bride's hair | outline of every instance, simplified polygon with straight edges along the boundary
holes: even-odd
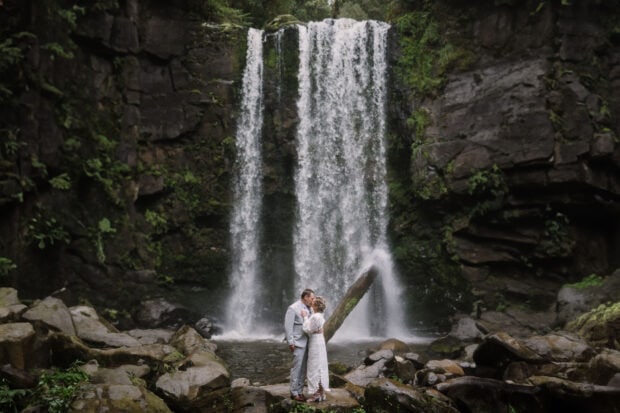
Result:
[[[316,297],[315,298],[314,303],[318,312],[324,312],[324,311],[326,308],[326,300],[322,296],[318,296]]]

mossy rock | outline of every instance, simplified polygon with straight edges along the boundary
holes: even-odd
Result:
[[[286,26],[298,24],[302,24],[302,22],[293,15],[286,14],[284,15],[280,15],[276,17],[265,25],[265,31],[276,31]]]
[[[591,344],[595,346],[602,346],[620,350],[620,301],[612,304],[603,304],[578,318],[568,323],[566,327],[567,330],[578,334]]]

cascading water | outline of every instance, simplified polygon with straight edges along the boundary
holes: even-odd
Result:
[[[296,174],[296,192],[298,204],[298,217],[294,239],[297,288],[312,287],[335,305],[364,269],[374,264],[380,270],[380,279],[345,324],[343,332],[356,335],[380,335],[402,333],[402,317],[398,309],[400,302],[386,237],[388,195],[387,190],[385,156],[386,51],[388,24],[374,21],[359,22],[348,19],[313,22],[299,28],[299,42],[300,52],[298,113],[300,118],[297,134],[298,167]]]
[[[327,298],[332,308],[361,273],[374,264],[380,275],[367,295],[358,305],[335,337],[402,336],[404,331],[397,283],[386,237],[388,192],[386,182],[385,114],[386,98],[386,50],[388,25],[380,22],[339,19],[298,25],[299,55],[297,106],[298,122],[296,133],[297,166],[295,171],[296,221],[289,234],[293,233],[293,245],[290,255],[295,274],[283,291],[263,286],[261,280],[275,271],[259,259],[264,247],[260,220],[263,206],[261,142],[271,136],[261,136],[263,129],[263,41],[268,38],[262,31],[251,29],[248,34],[247,60],[243,80],[243,98],[236,139],[236,178],[234,184],[234,206],[231,222],[232,250],[231,294],[227,315],[227,336],[256,336],[256,325],[266,302],[273,301],[274,294],[281,294],[287,304],[298,298],[300,290],[309,286]],[[276,76],[281,80],[282,31],[274,36],[277,59]],[[280,330],[285,308],[272,308],[268,312]],[[283,96],[280,81],[274,85],[278,104]],[[289,296],[285,290],[294,291],[294,296]]]
[[[248,333],[255,324],[258,283],[260,232],[259,220],[261,212],[262,180],[261,135],[263,121],[263,30],[250,29],[248,32],[246,65],[243,77],[242,106],[237,125],[236,142],[236,164],[233,190],[234,204],[230,226],[232,242],[231,298],[228,303],[227,324],[229,330],[242,334]]]

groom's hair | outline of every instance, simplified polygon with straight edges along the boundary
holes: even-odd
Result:
[[[311,289],[304,289],[302,293],[301,294],[301,298],[303,299],[307,296],[311,294],[314,294],[314,291]]]

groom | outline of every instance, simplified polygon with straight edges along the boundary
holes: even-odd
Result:
[[[303,322],[302,311],[306,311],[308,314],[312,314],[312,303],[315,298],[314,290],[306,289],[301,293],[301,299],[290,305],[287,310],[285,317],[284,324],[286,339],[290,350],[293,354],[293,364],[290,375],[290,390],[292,399],[298,401],[306,401],[303,392],[303,387],[306,374],[308,353],[307,348],[308,337],[303,331]]]

